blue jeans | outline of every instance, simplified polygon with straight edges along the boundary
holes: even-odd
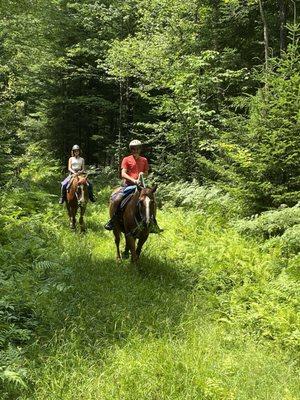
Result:
[[[128,186],[124,186],[118,191],[111,196],[112,201],[114,201],[117,196],[120,200],[121,198],[123,199],[132,193],[136,190],[136,185],[132,185]]]

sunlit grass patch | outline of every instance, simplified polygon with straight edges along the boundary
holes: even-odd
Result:
[[[41,370],[36,382],[37,386],[36,399],[43,399],[124,399],[129,400],[148,399],[212,399],[216,400],[233,399],[291,400],[298,398],[299,382],[293,371],[275,354],[271,355],[248,339],[228,334],[214,325],[204,325],[195,325],[186,329],[185,338],[177,340],[166,335],[159,337],[140,335],[133,333],[126,341],[107,348],[104,352],[96,346],[93,352],[84,349],[76,340],[77,334],[66,335],[67,340],[65,345],[54,342],[54,353],[46,361],[45,367]]]

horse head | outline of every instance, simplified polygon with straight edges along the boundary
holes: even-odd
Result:
[[[140,214],[147,227],[148,227],[151,221],[155,214],[155,209],[156,205],[155,200],[155,193],[157,189],[157,185],[156,185],[151,188],[141,188],[139,195],[139,200],[138,202],[139,206]]]
[[[76,184],[76,195],[79,207],[80,206],[85,206],[88,201],[88,190],[87,185],[88,187],[87,175],[85,174],[79,174],[77,177]]]

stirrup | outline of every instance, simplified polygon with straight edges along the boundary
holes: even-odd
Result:
[[[63,197],[60,197],[59,201],[59,205],[60,203],[62,205],[65,201],[66,200],[65,197],[61,196]]]

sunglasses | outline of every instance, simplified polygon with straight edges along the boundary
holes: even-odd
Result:
[[[142,148],[139,146],[133,146],[132,145],[131,150],[139,150]]]

